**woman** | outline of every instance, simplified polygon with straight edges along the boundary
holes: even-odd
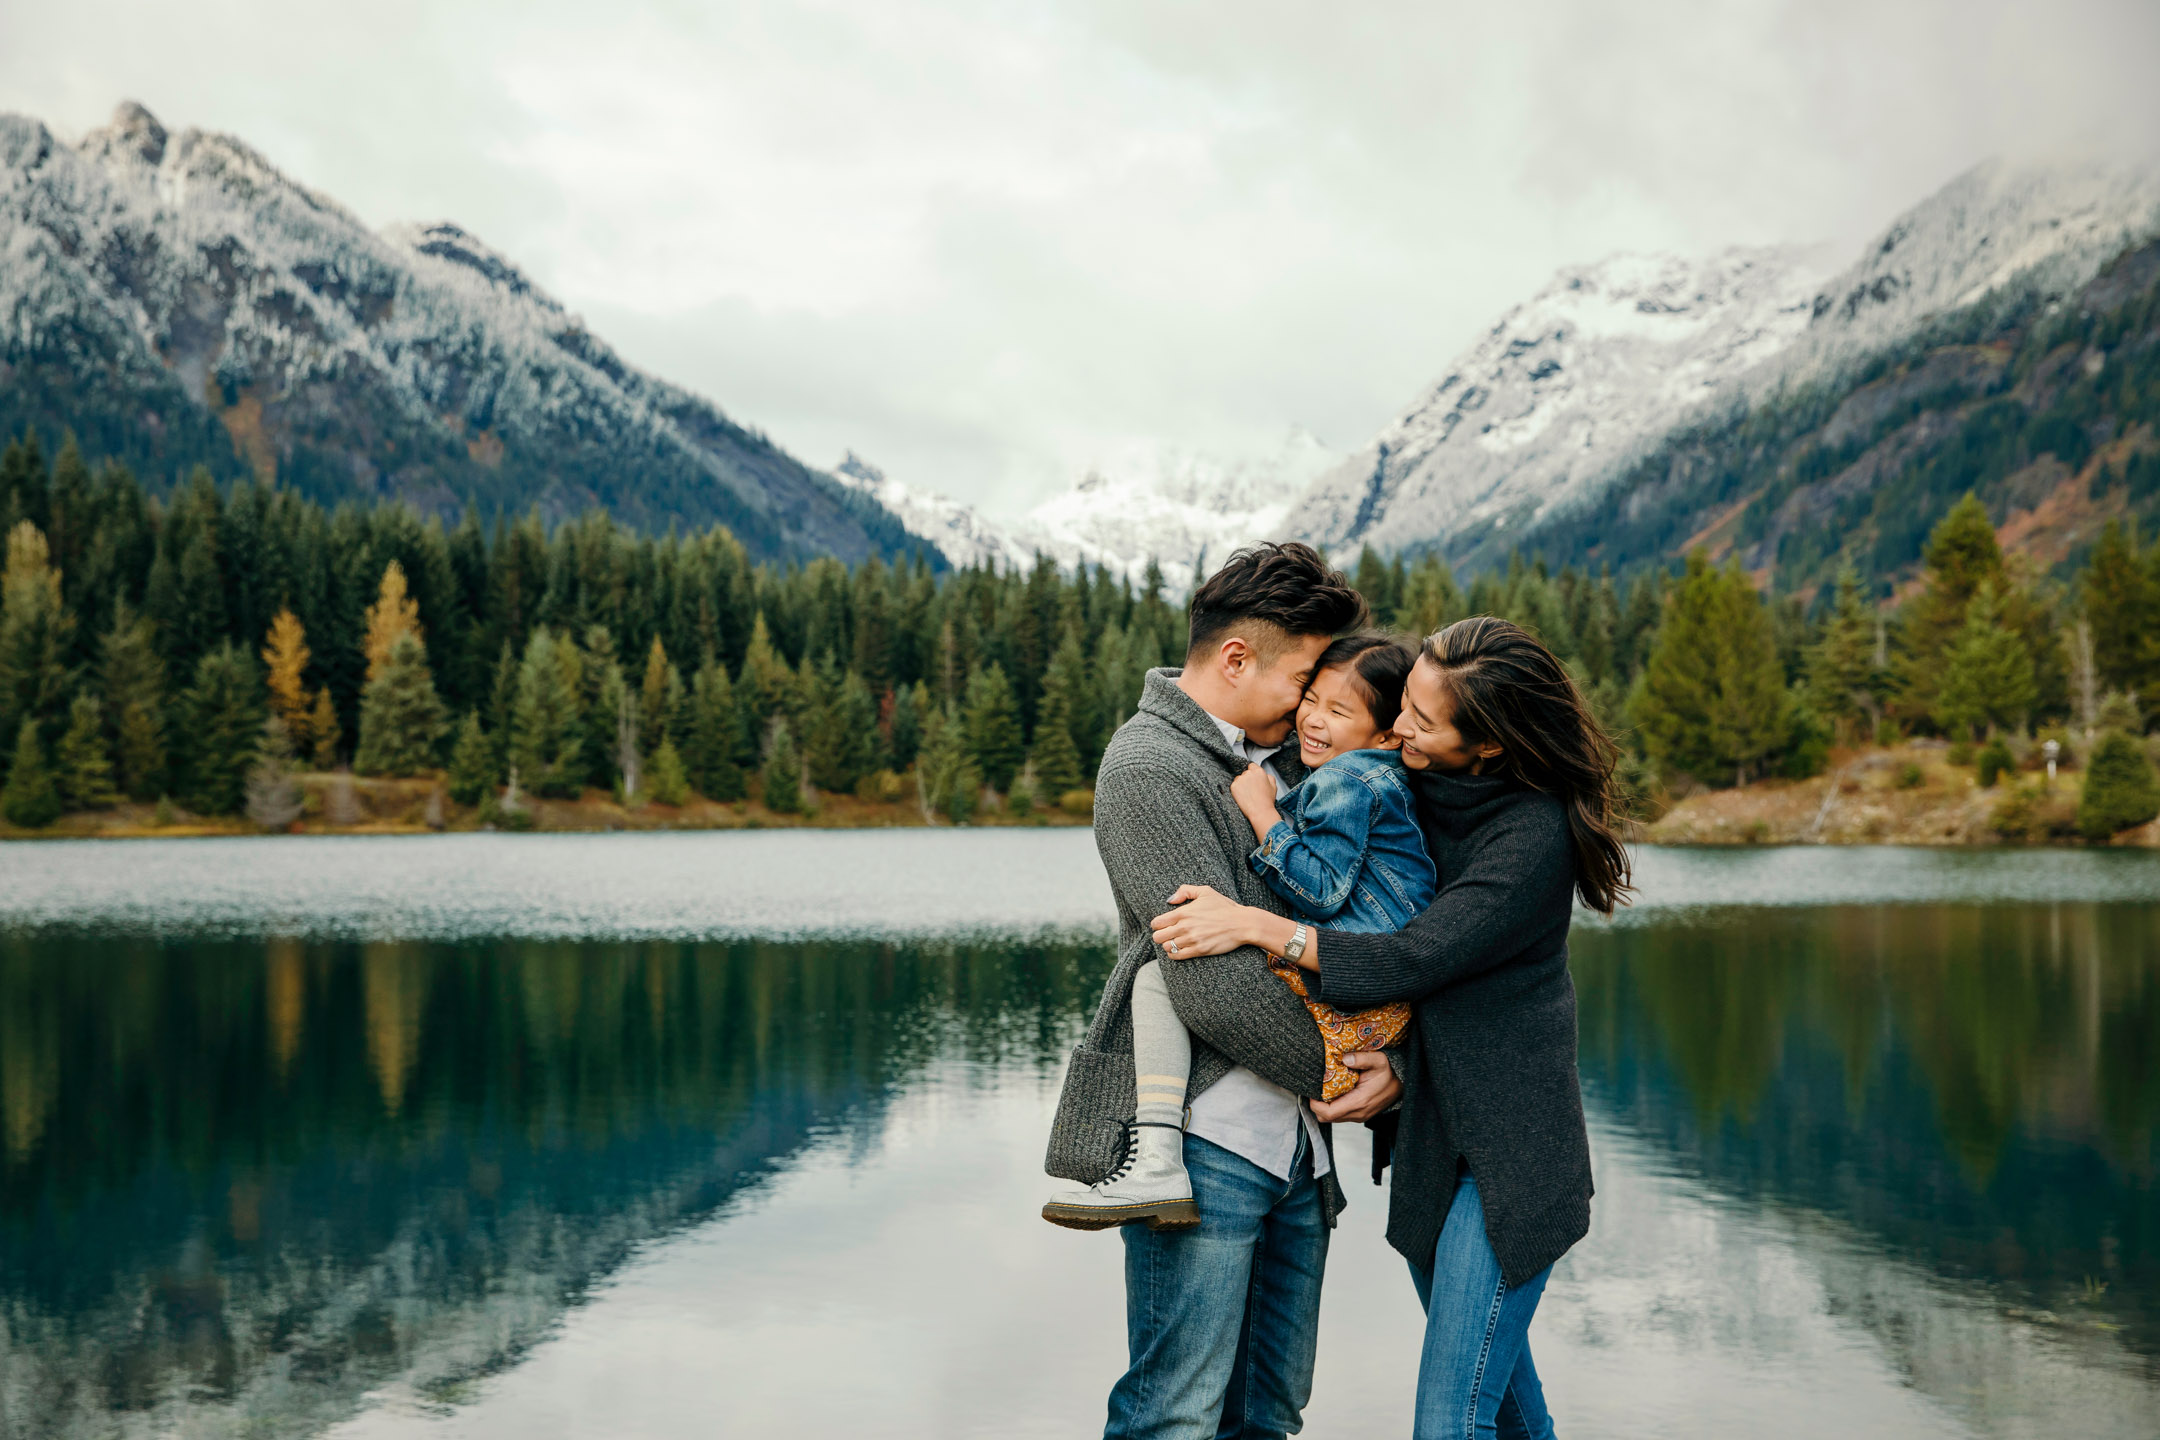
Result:
[[[1614,750],[1556,657],[1518,625],[1484,616],[1452,624],[1424,641],[1396,725],[1441,888],[1430,907],[1397,934],[1310,933],[1296,963],[1318,977],[1318,997],[1345,1010],[1407,1000],[1416,1016],[1403,1052],[1400,1126],[1387,1238],[1408,1259],[1426,1317],[1414,1433],[1418,1440],[1495,1435],[1541,1437],[1553,1434],[1526,1336],[1552,1264],[1587,1232],[1592,1182],[1576,1072],[1576,1009],[1565,949],[1574,898],[1608,915],[1629,891],[1629,859],[1614,830]],[[1155,924],[1157,942],[1188,956],[1219,954],[1250,943],[1280,955],[1295,950],[1295,922],[1190,886]],[[1388,1102],[1395,1088],[1383,1078],[1336,1103],[1331,1118],[1366,1119]],[[1363,1069],[1385,1062],[1361,1055]]]

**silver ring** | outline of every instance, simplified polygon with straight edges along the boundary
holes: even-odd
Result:
[[[1172,942],[1167,945],[1166,949],[1168,954],[1173,955],[1177,953],[1178,946],[1176,942]]]

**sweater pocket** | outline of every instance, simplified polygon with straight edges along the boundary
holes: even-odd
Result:
[[[1048,1144],[1044,1168],[1051,1176],[1091,1185],[1106,1177],[1125,1156],[1128,1124],[1136,1111],[1136,1089],[1133,1057],[1130,1050],[1114,1051],[1093,1048],[1083,1043],[1073,1049]]]

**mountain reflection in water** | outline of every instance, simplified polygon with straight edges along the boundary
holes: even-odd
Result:
[[[616,1276],[669,1261],[666,1236],[749,1225],[745,1204],[813,1157],[844,1166],[871,1206],[923,1205],[892,1176],[892,1137],[959,1123],[919,1097],[969,1087],[1009,1107],[1011,1169],[1025,1188],[1063,1054],[1112,960],[1099,942],[424,942],[128,937],[25,929],[0,937],[0,1417],[4,1435],[316,1434],[396,1391],[425,1416],[478,1412]],[[1732,1216],[1742,1246],[1775,1229],[1813,1276],[1789,1295],[1771,1279],[1733,1307],[1811,1306],[1940,1417],[1941,1433],[2037,1434],[2072,1376],[2079,1434],[2148,1433],[2160,1387],[2160,904],[2114,903],[1695,910],[1575,932],[1585,1090],[1603,1169],[1598,1230],[1560,1267],[1540,1327],[1552,1333],[1557,1393],[1571,1357],[1625,1375],[1686,1322],[1657,1266],[1695,1265],[1698,1294],[1770,1269],[1687,1251],[1692,1215]],[[1064,1235],[1002,1198],[978,1247],[1079,1256],[1115,1285],[1114,1242]],[[1336,1258],[1347,1277],[1378,1227],[1378,1193],[1359,1184]],[[1679,1346],[1706,1356],[1786,1343],[1731,1334],[1717,1302]],[[931,1296],[911,1323],[935,1339],[957,1299]],[[1810,1356],[1824,1404],[1861,1395]],[[1067,1354],[1047,1329],[1030,1352],[1046,1377]],[[1369,1433],[1338,1409],[1315,1416],[1314,1434]],[[1651,1434],[1616,1408],[1580,1428]],[[1331,1340],[1321,1351],[1322,1395],[1348,1362]],[[1656,1433],[1689,1430],[1684,1394]],[[1045,1434],[1088,1428],[1087,1416],[1055,1414]],[[936,1245],[951,1212],[918,1212]],[[1107,1386],[1092,1358],[1074,1393]],[[889,1433],[930,1433],[894,1410]]]

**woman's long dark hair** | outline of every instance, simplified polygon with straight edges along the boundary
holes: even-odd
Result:
[[[1508,775],[1558,800],[1566,811],[1574,855],[1577,890],[1584,904],[1609,916],[1631,891],[1631,862],[1617,832],[1614,775],[1619,749],[1593,716],[1565,667],[1546,647],[1520,626],[1494,617],[1480,616],[1458,621],[1425,638],[1420,655],[1434,665],[1452,705],[1454,725],[1467,744],[1494,743],[1502,750],[1487,772]]]

